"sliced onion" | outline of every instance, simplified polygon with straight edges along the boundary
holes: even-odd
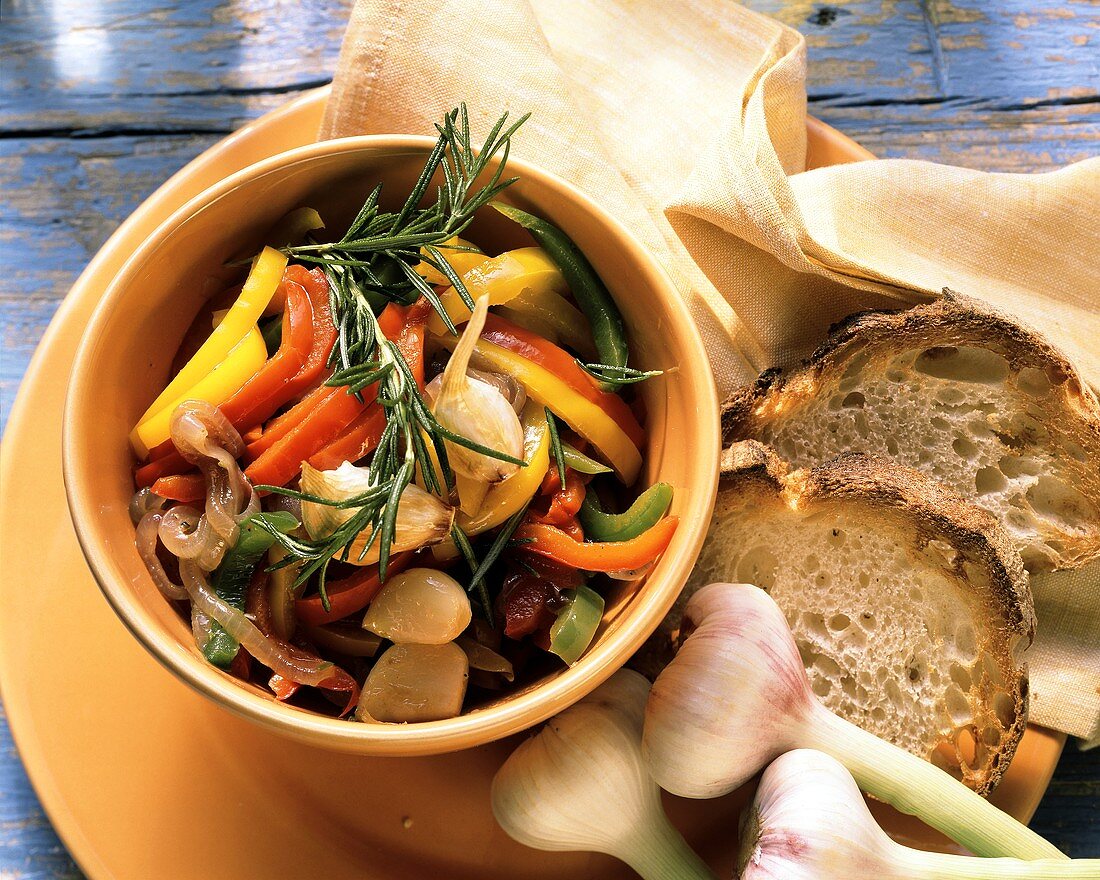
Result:
[[[180,569],[185,588],[194,606],[215,621],[259,662],[286,679],[309,686],[324,687],[333,682],[340,670],[331,663],[308,655],[292,646],[278,643],[266,637],[243,613],[220,598],[207,582],[205,574],[192,560],[181,560]]]
[[[128,510],[131,520],[135,526],[150,512],[163,510],[167,500],[157,495],[148,487],[144,487],[136,492],[131,499]]]
[[[156,553],[159,527],[164,514],[159,511],[150,511],[140,521],[136,530],[136,547],[154,582],[163,595],[170,600],[182,600],[188,598],[187,592],[180,586],[172,582],[165,571]]]
[[[490,648],[471,637],[463,635],[457,638],[454,642],[466,653],[471,670],[478,670],[502,675],[509,682],[514,681],[514,670],[511,662]]]
[[[182,403],[173,414],[170,426],[170,436],[179,453],[188,461],[198,466],[203,475],[206,488],[206,516],[215,532],[231,547],[235,544],[239,533],[238,522],[260,509],[251,485],[241,471],[235,458],[244,452],[244,445],[240,435],[219,409],[204,401],[190,400]]]
[[[192,605],[191,614],[191,623],[193,636],[200,650],[204,648],[211,638],[213,630],[213,621],[196,606]]]

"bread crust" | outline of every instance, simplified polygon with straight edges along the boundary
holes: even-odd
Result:
[[[1075,487],[1100,509],[1100,401],[1067,358],[1036,331],[1022,325],[983,302],[944,288],[941,299],[900,311],[868,311],[854,314],[831,326],[829,336],[800,367],[788,373],[777,368],[764,371],[754,383],[732,394],[723,404],[722,423],[724,443],[759,437],[763,428],[774,420],[777,412],[788,418],[835,382],[856,355],[897,354],[906,350],[954,346],[970,346],[992,350],[1004,357],[1014,375],[1027,368],[1039,370],[1061,389],[1062,411],[1050,414],[1047,425],[1085,450],[1086,459]],[[1084,534],[1072,534],[1051,526],[1048,535],[1056,537],[1064,549],[1046,561],[1053,568],[1075,568],[1100,557],[1100,522]]]
[[[1027,576],[1018,553],[997,519],[937,482],[912,469],[859,453],[849,453],[815,468],[792,471],[771,448],[755,441],[740,441],[724,449],[716,520],[742,507],[781,504],[805,514],[831,505],[863,505],[877,517],[889,517],[898,522],[919,552],[934,540],[950,546],[955,552],[952,570],[960,590],[970,590],[987,612],[987,623],[978,634],[981,651],[994,658],[1013,703],[1012,717],[1006,721],[993,707],[992,695],[972,722],[980,730],[991,724],[1000,729],[1000,744],[986,753],[986,760],[977,766],[958,768],[963,780],[982,795],[991,792],[1001,778],[1026,727],[1028,694],[1027,666],[1019,657],[1034,637],[1035,615]],[[978,594],[966,567],[979,565],[989,576],[988,585]]]

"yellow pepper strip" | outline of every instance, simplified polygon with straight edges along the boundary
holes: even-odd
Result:
[[[195,354],[148,408],[139,421],[139,425],[174,401],[186,398],[186,393],[218,364],[224,361],[232,349],[249,334],[279,286],[288,258],[275,249],[265,247],[254,263],[237,299],[221,323],[211,334]]]
[[[547,338],[559,345],[563,344],[571,348],[583,359],[590,362],[596,359],[596,350],[586,318],[573,304],[554,291],[546,288],[528,288],[522,291],[505,305],[499,307],[498,313],[509,321]]]
[[[561,294],[568,289],[559,269],[541,248],[529,247],[510,251],[489,259],[462,275],[462,279],[470,295],[475,301],[484,294],[490,294],[490,305],[500,305],[508,302],[526,289],[547,290]],[[459,295],[452,287],[440,294],[441,302],[452,322],[457,325],[469,319],[470,311]],[[439,336],[448,332],[440,316],[433,310],[428,321],[428,329]]]
[[[452,247],[477,248],[472,243],[458,237],[454,237],[437,248],[451,267],[459,276],[463,276],[472,269],[488,260],[488,256],[478,250],[470,251],[453,250]],[[432,285],[446,286],[450,283],[444,275],[438,269],[426,262],[421,261],[414,270]],[[421,248],[420,255],[426,255],[426,248]]]
[[[519,469],[506,479],[490,487],[476,514],[471,516],[459,510],[455,523],[468,536],[477,535],[503,524],[509,517],[520,510],[539,489],[550,465],[550,436],[543,406],[529,401],[523,411],[521,420],[524,432],[524,459],[529,465]],[[441,560],[453,558],[459,553],[450,538],[432,547],[433,556]]]
[[[259,328],[254,324],[247,334],[229,353],[223,361],[219,363],[199,381],[150,417],[142,421],[130,434],[130,441],[139,458],[145,458],[150,450],[169,438],[171,417],[181,402],[193,399],[203,400],[217,406],[224,402],[245,384],[267,361],[267,349]]]
[[[314,208],[300,207],[289,212],[272,228],[267,237],[267,245],[276,249],[301,244],[309,232],[325,228],[324,222],[320,215]]]
[[[590,442],[603,459],[612,466],[623,483],[629,486],[635,481],[641,468],[642,458],[638,449],[618,424],[598,405],[588,400],[549,370],[496,344],[480,339],[475,348],[476,354],[489,370],[512,376],[524,385],[529,397],[563,420],[575,431]],[[448,334],[438,338],[438,343],[452,351],[458,340]]]

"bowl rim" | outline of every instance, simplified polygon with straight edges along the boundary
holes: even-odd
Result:
[[[428,136],[376,134],[322,141],[279,153],[239,170],[197,194],[169,216],[129,255],[99,300],[85,328],[75,354],[65,399],[62,434],[62,471],[72,524],[90,571],[113,610],[139,643],[179,680],[231,712],[291,738],[348,752],[384,756],[439,754],[477,746],[532,727],[584,697],[622,666],[659,624],[679,594],[701,549],[717,493],[720,422],[716,387],[700,334],[683,298],[662,266],[633,233],[576,186],[535,164],[509,156],[509,168],[540,189],[571,201],[615,235],[615,244],[644,275],[676,317],[667,328],[677,353],[688,359],[689,379],[697,396],[695,408],[702,442],[712,437],[713,450],[699,449],[698,462],[713,461],[713,467],[694,467],[692,480],[698,480],[690,509],[683,512],[682,522],[693,524],[688,543],[675,558],[665,557],[663,579],[680,587],[665,586],[661,593],[617,620],[616,630],[576,665],[495,706],[438,721],[387,725],[358,724],[281,705],[227,679],[222,672],[202,663],[175,640],[160,636],[147,608],[131,591],[109,552],[96,537],[94,506],[81,490],[79,455],[83,400],[89,400],[93,378],[86,366],[105,322],[133,276],[181,224],[232,191],[270,173],[335,154],[359,153],[429,152],[437,140]]]

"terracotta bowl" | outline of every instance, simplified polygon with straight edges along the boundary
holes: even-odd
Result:
[[[522,179],[507,192],[507,200],[560,226],[579,244],[609,286],[627,321],[635,365],[670,371],[643,385],[648,414],[648,439],[641,485],[663,479],[676,487],[673,511],[682,518],[672,545],[646,579],[608,595],[606,615],[592,647],[577,664],[454,719],[406,725],[364,724],[326,717],[280,703],[259,688],[244,684],[206,662],[194,643],[189,626],[159,593],[136,552],[127,506],[133,491],[131,455],[126,438],[133,424],[168,381],[171,360],[188,327],[210,297],[221,291],[240,270],[226,270],[225,262],[255,252],[270,226],[288,211],[303,204],[317,208],[333,230],[343,229],[372,187],[381,180],[394,199],[409,190],[434,141],[416,136],[372,136],[332,141],[292,150],[242,170],[197,196],[168,219],[133,253],[102,297],[86,329],[72,368],[64,421],[64,474],[70,511],[84,554],[105,596],[128,628],[161,663],[191,686],[228,710],[293,738],[340,751],[378,755],[421,755],[469,748],[525,729],[555,714],[592,690],[624,663],[659,623],[684,583],[702,543],[716,493],[719,429],[718,408],[711,374],[698,333],[682,301],[662,269],[626,229],[565,181],[516,159],[508,167]],[[523,232],[490,210],[467,234],[490,253],[530,243]]]

